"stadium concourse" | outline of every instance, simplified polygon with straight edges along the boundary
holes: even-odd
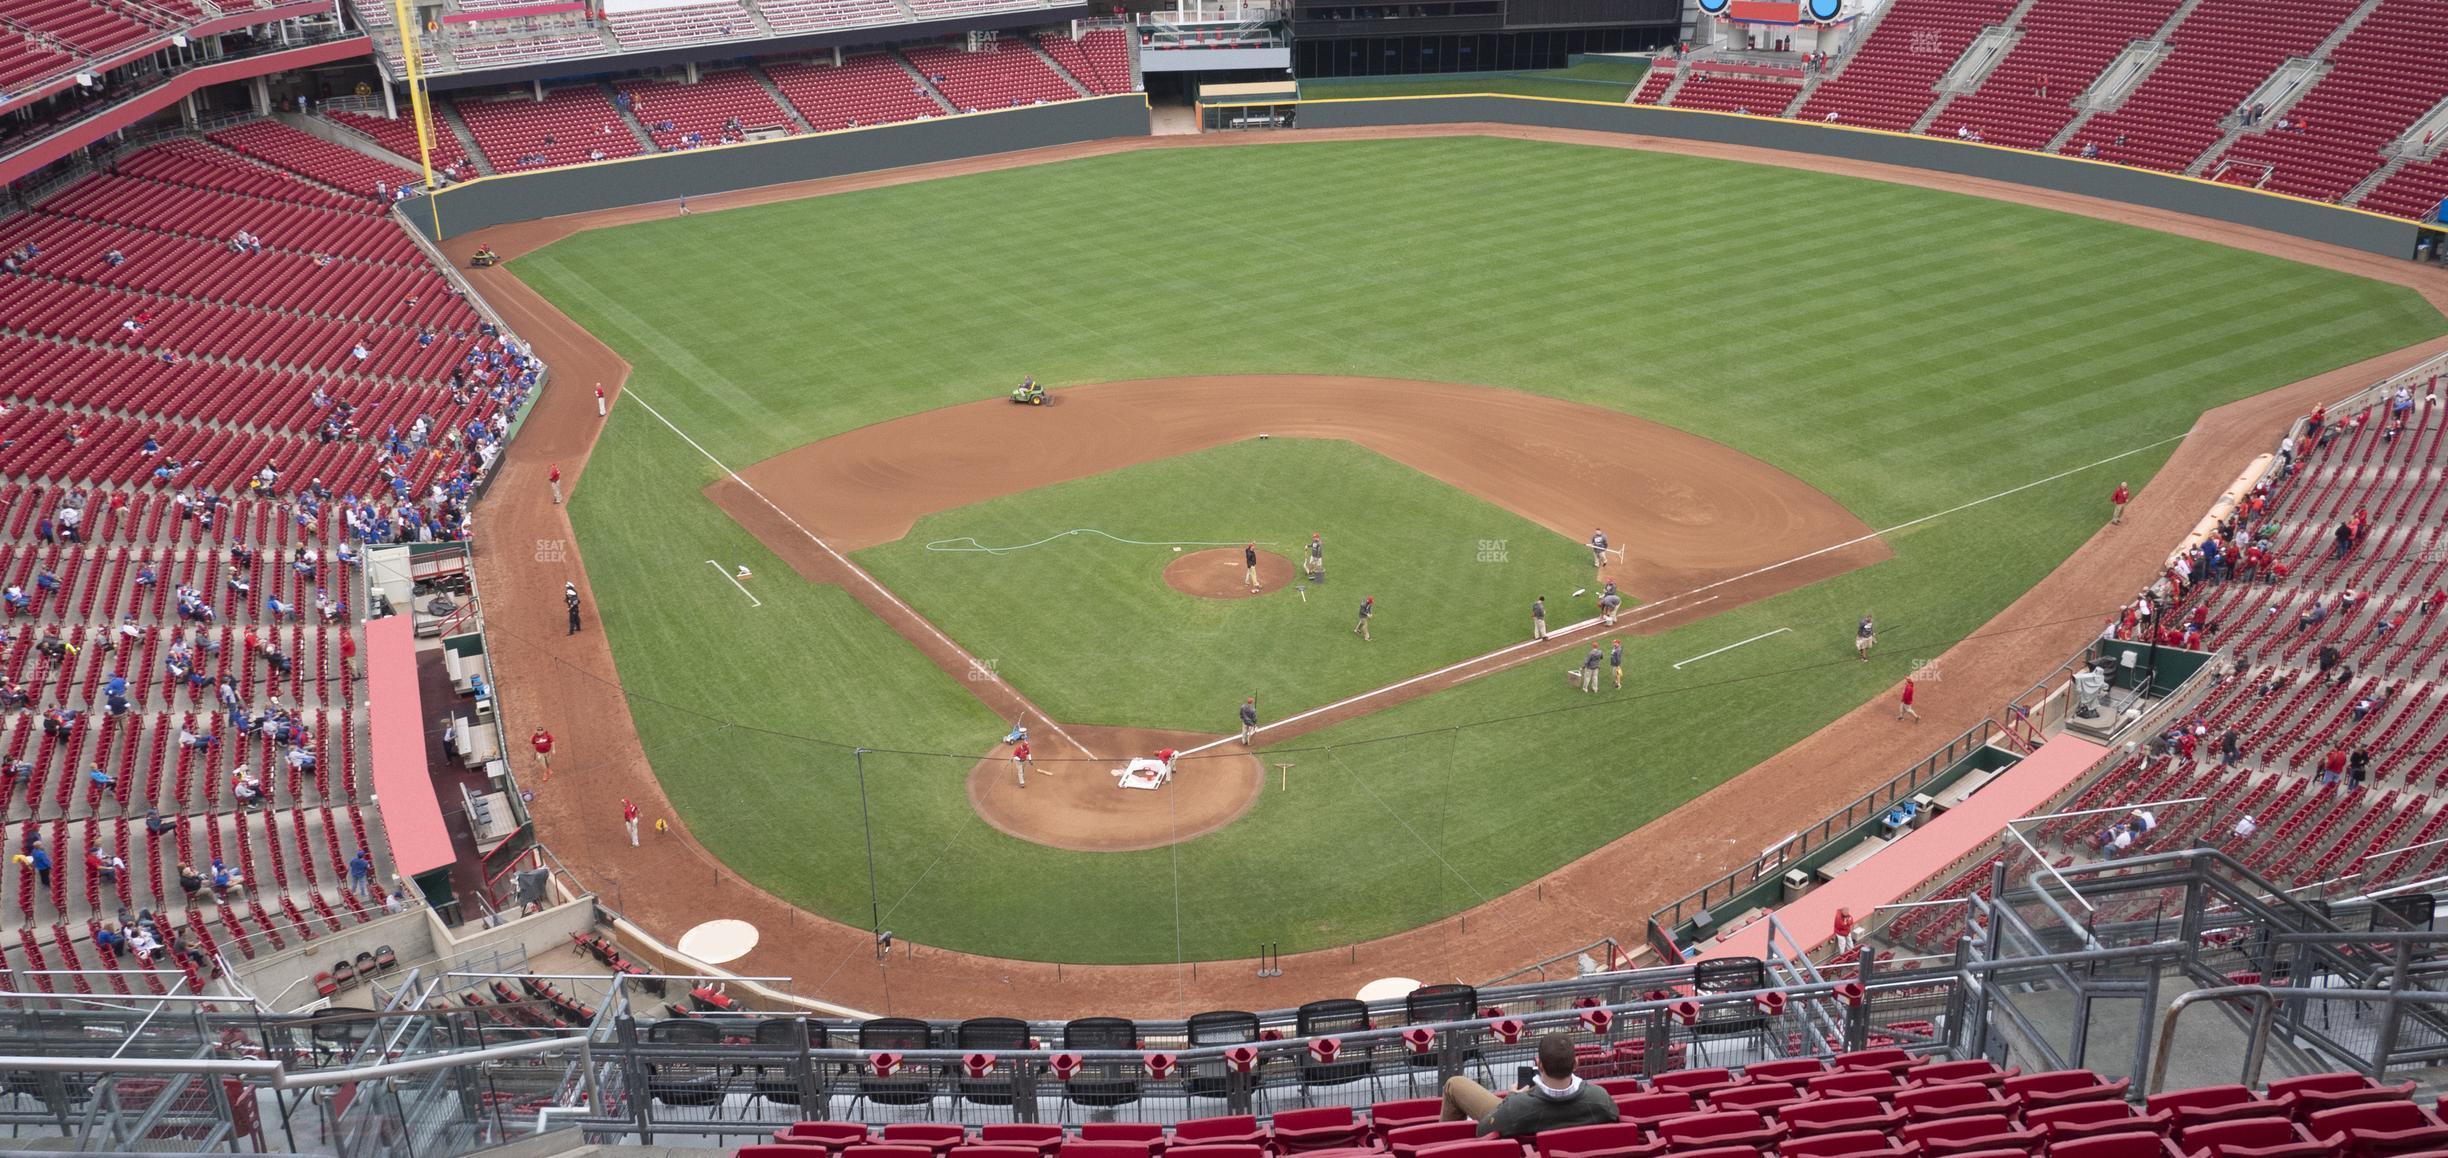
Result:
[[[2155,476],[2123,526],[2095,538],[1972,639],[1935,658],[1951,678],[1925,689],[1926,732],[1895,727],[1891,703],[1871,702],[1801,744],[1663,818],[1663,830],[1730,835],[1677,842],[1629,836],[1539,881],[1470,911],[1467,934],[1454,921],[1346,949],[1291,956],[1282,963],[1308,994],[1347,992],[1390,972],[1466,977],[1497,976],[1559,948],[1624,933],[1627,919],[1714,875],[1774,836],[1811,825],[1927,753],[1928,734],[1950,734],[1987,716],[2085,643],[2115,604],[2156,577],[2168,551],[2289,419],[2448,350],[2442,338],[2208,412]],[[758,925],[799,929],[787,943],[762,942],[739,968],[774,975],[829,975],[826,999],[870,1009],[889,999],[864,931],[820,923],[729,875],[687,834],[634,852],[594,799],[546,794],[536,802],[539,823],[568,863],[596,882],[701,879],[711,871],[725,901]],[[1027,985],[1034,999],[1126,1013],[1265,1006],[1286,984],[1257,978],[1248,961],[1204,968],[1056,966],[925,950],[891,965],[895,993],[925,988],[931,1014],[1008,1014],[1008,986]],[[1952,189],[2134,223],[2338,268],[2413,287],[2448,307],[2448,283],[2422,267],[2176,215],[1974,179],[1723,146],[1647,140],[1641,146],[1812,168]],[[543,400],[541,413],[488,509],[488,525],[516,541],[565,537],[567,521],[543,493],[542,472],[553,462],[580,487],[595,425],[592,398],[566,391]],[[575,641],[576,653],[509,647],[497,655],[506,701],[521,718],[621,720],[609,652],[592,635]],[[696,212],[1142,148],[1268,146],[1269,137],[1080,145],[692,199]],[[598,342],[509,275],[478,271],[474,284],[561,372],[616,392],[626,368]],[[590,765],[610,769],[604,791],[670,815],[631,729],[591,727],[577,741]],[[511,616],[527,639],[552,634],[560,610],[552,592],[517,582],[514,560],[479,560],[479,568],[500,567],[492,613]],[[481,243],[511,255],[584,229],[647,219],[669,211],[645,206],[487,230]],[[1487,126],[1449,130],[1303,132],[1302,140],[1477,131],[1625,148],[1618,136]],[[626,911],[646,927],[686,928],[702,898],[657,896],[632,887]],[[1858,779],[1827,776],[1829,768],[1859,769]],[[445,247],[462,254],[479,243],[471,237]],[[606,679],[569,679],[570,666]]]

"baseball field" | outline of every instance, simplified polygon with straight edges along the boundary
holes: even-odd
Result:
[[[2204,410],[2448,332],[2448,322],[2411,290],[2122,224],[1920,188],[1721,160],[1520,140],[1459,137],[1132,152],[586,231],[514,260],[510,269],[634,367],[569,509],[603,631],[647,758],[691,834],[740,876],[817,914],[972,953],[1095,963],[1193,960],[1339,945],[1433,922],[1562,866],[1791,745],[1981,627],[2097,530],[2117,481],[2141,485]],[[1588,636],[1363,702],[1185,761],[1172,788],[1128,794],[1106,772],[1150,739],[1189,745],[1228,734],[1245,695],[1275,722],[1523,643],[1536,595],[1559,628],[1593,614],[1587,510],[1612,511],[1627,596],[1624,688],[1583,695],[1564,679]],[[1251,543],[1294,560],[1313,531],[1328,543],[1328,581],[1232,599],[1168,572],[1193,553]],[[875,593],[803,577],[816,540],[865,570],[939,643],[878,617]],[[1042,711],[1040,768],[1023,804],[998,744],[1016,700]],[[1032,832],[1021,809],[1064,809],[1138,832],[1111,852]],[[1024,373],[1057,388],[1045,408],[998,401]],[[1754,849],[1777,834],[1678,834],[1699,848]],[[1854,658],[1851,624],[1872,613],[1882,634],[1871,663]],[[1351,634],[1361,597],[1379,601],[1371,642]],[[1820,551],[1833,565],[1750,571]],[[2099,592],[2102,618],[2132,592]]]

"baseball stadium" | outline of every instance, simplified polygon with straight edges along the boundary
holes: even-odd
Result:
[[[2143,1158],[2448,1156],[2448,443],[2448,0],[817,0],[4,0],[0,5],[0,607],[5,620],[0,1152],[768,1158]]]

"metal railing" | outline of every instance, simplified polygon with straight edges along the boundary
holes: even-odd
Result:
[[[1648,922],[1650,944],[1671,960],[1676,955],[1671,945],[1660,944],[1661,938],[1689,924],[1697,914],[1719,909],[1731,899],[1763,886],[1774,887],[1786,868],[1832,842],[1853,838],[1897,803],[1910,797],[1986,744],[2000,732],[1995,721],[1984,719],[1927,757],[1839,811],[1775,844],[1748,863],[1655,911]]]

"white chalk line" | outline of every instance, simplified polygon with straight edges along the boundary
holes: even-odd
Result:
[[[931,635],[970,665],[972,677],[982,672],[987,680],[1001,686],[1022,704],[1034,707],[1033,703],[864,570],[853,563],[753,486],[670,420],[630,386],[623,389],[624,396],[632,397],[654,417],[704,457],[744,490],[755,497],[850,573],[878,593],[893,606],[908,615]],[[1091,759],[1098,759],[1092,751],[1073,737],[1057,722],[1038,710],[1037,715],[1055,733]]]
[[[1593,617],[1552,631],[1545,638],[1523,641],[1325,705],[1303,711],[1258,727],[1254,731],[1262,733],[1377,697],[1475,665],[1482,664],[1519,651],[1555,641],[1594,626],[1606,626],[1601,618]],[[1178,755],[1187,756],[1239,741],[1236,734],[1185,750]]]
[[[1764,566],[1649,602],[1637,608],[1643,613],[1616,626],[1620,630],[1673,614],[1682,614],[1719,597],[1711,595],[1673,607],[1667,606],[1697,595],[1951,515],[2184,439],[2187,433],[2165,438],[2027,483]],[[1544,642],[1526,641],[1290,716],[1255,729],[1262,733],[1377,697]],[[1182,751],[1181,755],[1192,755],[1239,740],[1235,735]],[[1550,637],[1575,633],[1603,621],[1593,618],[1550,633]]]
[[[761,601],[744,587],[734,575],[715,560],[707,560],[708,565],[713,566],[749,599],[752,606],[761,607]]]
[[[981,544],[974,537],[964,536],[933,541],[924,545],[924,550],[932,552],[1005,554],[1042,546],[1070,536],[1095,535],[1125,545],[1190,547],[1227,547],[1245,545],[1272,547],[1274,543],[1243,540],[1226,542],[1204,541],[1144,541],[1127,539],[1095,528],[1078,528],[1061,532],[1033,542],[1003,547],[991,547]]]
[[[1723,653],[1748,644],[1790,631],[1790,627],[1782,627],[1677,662],[1671,665],[1673,669],[1680,670],[1688,664]]]

